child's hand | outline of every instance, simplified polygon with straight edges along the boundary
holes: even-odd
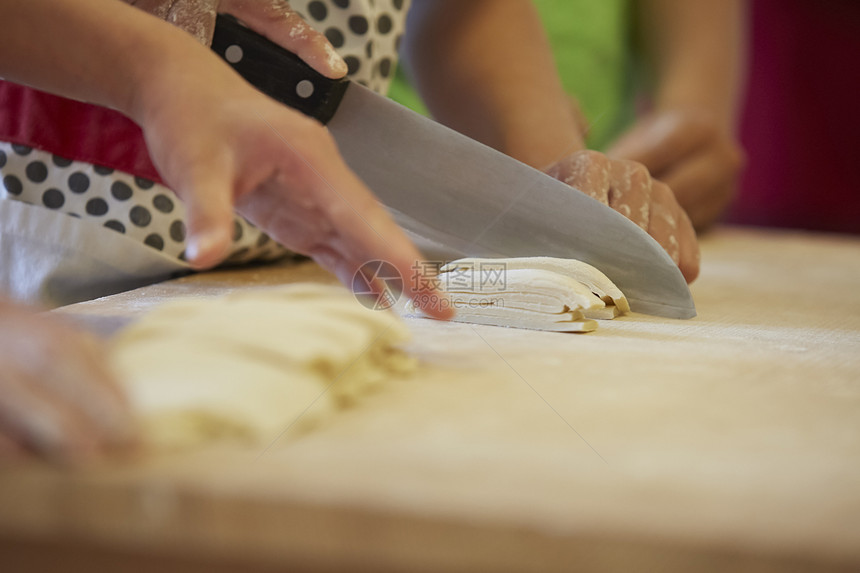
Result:
[[[129,407],[111,375],[104,366],[105,352],[94,338],[52,318],[40,315],[19,306],[0,301],[0,460],[33,453],[64,461],[73,461],[94,456],[109,449],[134,444],[135,436]]]
[[[236,17],[261,34],[295,54],[320,73],[330,78],[338,78],[347,74],[347,66],[325,37],[310,26],[290,7],[287,0],[125,0],[125,1],[181,28],[195,37],[198,41],[207,46],[211,44],[217,12],[228,13]]]
[[[613,145],[607,154],[612,157],[640,162],[645,165],[654,176],[667,184],[674,192],[679,202],[686,211],[697,229],[704,229],[717,220],[734,196],[738,177],[743,164],[743,153],[738,143],[707,114],[684,110],[658,112],[639,121]]]
[[[144,70],[142,83],[127,111],[143,128],[150,156],[166,183],[181,197],[187,207],[188,246],[185,257],[197,268],[208,268],[223,260],[230,244],[234,209],[286,247],[312,257],[350,286],[357,270],[368,261],[382,259],[398,268],[409,296],[415,298],[422,310],[435,317],[448,318],[452,314],[444,304],[430,305],[446,297],[440,293],[416,290],[435,283],[412,276],[421,256],[365,186],[345,165],[329,132],[321,124],[260,94],[210,51],[183,41],[184,48],[171,48],[169,58],[159,57]],[[343,76],[347,69],[323,35],[313,31],[283,0],[138,0],[134,4],[190,31],[203,45],[210,42],[216,10],[230,13],[299,56],[329,77]],[[373,284],[379,292],[385,285]]]
[[[187,209],[188,245],[186,256],[193,265],[201,269],[217,264],[226,254],[231,241],[234,208],[284,246],[311,256],[349,286],[357,269],[370,260],[382,259],[396,266],[405,282],[409,296],[438,294],[414,291],[411,287],[428,282],[411,280],[420,255],[371,193],[344,163],[328,130],[322,124],[261,94],[212,53],[191,43],[191,49],[154,68],[138,99],[137,120],[142,126],[152,160],[167,184],[183,199]],[[420,304],[423,311],[440,318],[449,318],[450,312]],[[421,300],[436,300],[431,296],[422,296]]]
[[[573,153],[545,170],[548,174],[580,190],[621,213],[638,225],[660,243],[679,267],[687,282],[692,282],[699,274],[699,251],[695,232],[686,214],[677,202],[670,187],[653,179],[643,165],[630,161],[610,159],[599,152],[585,150]]]

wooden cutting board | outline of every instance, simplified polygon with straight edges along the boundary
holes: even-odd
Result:
[[[688,322],[635,315],[603,323],[595,334],[567,335],[412,319],[413,351],[422,361],[419,372],[343,412],[315,432],[287,441],[274,436],[265,449],[218,446],[184,454],[154,455],[69,472],[34,464],[0,470],[0,536],[4,559],[23,570],[79,563],[117,570],[331,570],[344,568],[374,571],[774,571],[860,570],[860,240],[825,236],[722,230],[703,240],[703,274],[692,288],[700,316]],[[334,281],[312,264],[216,272],[187,278],[65,308],[61,312],[107,332],[160,302],[177,297],[216,294],[253,285],[301,281]]]

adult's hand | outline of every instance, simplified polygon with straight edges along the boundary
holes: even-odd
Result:
[[[93,457],[112,449],[131,446],[136,442],[135,430],[127,402],[104,363],[105,352],[96,339],[58,320],[11,303],[0,301],[0,460],[36,453],[60,461],[76,461]]]
[[[228,13],[236,17],[261,34],[295,54],[320,73],[330,78],[338,78],[347,74],[347,65],[324,36],[306,23],[299,14],[292,9],[287,0],[124,0],[129,3],[179,27],[192,35],[201,43],[207,46],[211,44],[217,13]]]
[[[644,164],[653,176],[669,186],[697,229],[704,230],[718,219],[735,195],[738,177],[744,162],[743,153],[737,141],[708,114],[689,110],[657,111],[643,118],[617,140],[607,153],[612,158],[630,160]]]
[[[631,161],[612,159],[596,151],[585,150],[572,153],[547,169],[547,173],[620,212],[647,232],[660,243],[679,267],[687,282],[695,280],[699,272],[699,251],[695,232],[686,214],[677,202],[671,189],[665,184],[652,178],[648,171],[642,164]]]

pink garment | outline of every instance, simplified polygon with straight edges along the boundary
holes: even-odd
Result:
[[[860,3],[856,0],[752,0],[751,64],[745,110],[742,121],[742,140],[749,158],[738,198],[728,213],[727,221],[744,224],[852,233],[860,233],[860,178],[858,146],[860,134]]]
[[[149,156],[141,129],[130,119],[116,111],[50,94],[0,79],[0,141],[37,148],[70,160],[75,160],[115,169],[161,183],[161,179]]]

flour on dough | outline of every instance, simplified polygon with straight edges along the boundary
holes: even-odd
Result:
[[[629,304],[626,298],[608,277],[592,266],[577,260],[542,257],[499,259],[463,258],[440,267],[439,284],[448,294],[457,312],[455,321],[542,330],[574,332],[586,332],[596,330],[597,324],[594,319],[610,319],[629,311]]]
[[[113,343],[113,362],[142,421],[147,440],[161,447],[174,448],[196,445],[212,439],[231,438],[261,445],[273,441],[286,430],[302,431],[396,375],[408,373],[415,362],[396,346],[410,338],[408,330],[392,312],[367,310],[344,288],[317,284],[297,284],[283,287],[247,290],[216,298],[181,300],[165,304],[120,333]]]

